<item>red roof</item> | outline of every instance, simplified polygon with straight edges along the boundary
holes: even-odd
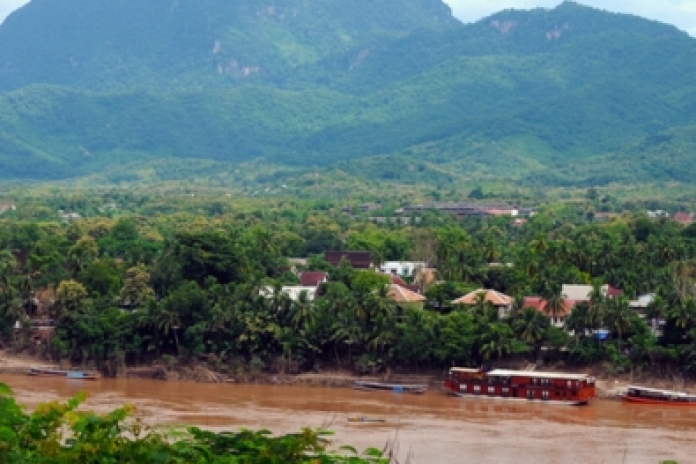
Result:
[[[692,214],[681,212],[679,212],[674,215],[674,220],[683,224],[690,224],[694,222],[694,217]]]
[[[395,274],[390,274],[392,284],[398,285],[404,287],[404,288],[408,288],[408,284],[399,276]]]
[[[524,297],[524,308],[532,308],[536,310],[545,314],[549,314],[546,311],[547,301],[540,297]],[[577,302],[576,300],[564,299],[564,311],[556,316],[568,316]]]
[[[622,295],[624,291],[615,288],[608,284],[607,289],[607,296],[614,298]]]
[[[325,254],[325,260],[334,267],[339,267],[341,260],[345,259],[350,263],[352,268],[357,269],[369,269],[372,265],[372,259],[371,252],[367,251],[327,251]]]
[[[313,286],[317,286],[327,280],[327,272],[302,272],[300,275],[300,285],[303,286],[309,287]]]

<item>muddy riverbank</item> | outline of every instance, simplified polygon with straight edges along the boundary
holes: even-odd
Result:
[[[441,390],[444,373],[391,373],[376,375],[356,375],[349,371],[333,370],[329,371],[295,374],[279,374],[259,372],[247,372],[235,375],[209,368],[204,363],[192,365],[175,365],[168,367],[158,365],[125,368],[117,378],[152,380],[171,382],[191,382],[200,383],[302,386],[328,388],[351,388],[356,380],[410,384],[423,384],[434,390]],[[602,370],[585,369],[581,372],[596,376],[598,395],[604,398],[611,398],[624,391],[629,384],[637,384],[650,387],[686,391],[696,391],[696,383],[687,381],[661,378],[649,374],[633,375],[618,375],[608,376]],[[8,355],[0,352],[0,374],[13,375],[22,375],[30,366],[43,365],[51,365],[65,369],[71,366],[46,363],[27,356]],[[551,368],[541,368],[540,370],[558,370]],[[575,370],[564,370],[569,373]]]

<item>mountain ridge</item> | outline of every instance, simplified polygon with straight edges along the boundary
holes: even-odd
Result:
[[[136,80],[135,84],[91,89],[79,79],[70,84],[52,85],[30,81],[0,94],[0,177],[56,179],[93,174],[128,161],[171,158],[212,160],[225,163],[245,163],[259,159],[292,167],[337,166],[345,162],[369,165],[369,158],[397,155],[460,168],[468,161],[476,165],[475,175],[505,164],[506,175],[530,183],[536,172],[548,182],[573,182],[563,170],[578,172],[579,185],[593,179],[603,182],[628,181],[624,174],[603,177],[581,168],[583,161],[610,164],[612,157],[649,156],[653,160],[640,165],[656,167],[660,157],[677,156],[676,167],[693,161],[693,153],[681,149],[693,146],[687,129],[696,123],[696,40],[673,27],[627,15],[612,14],[567,1],[554,9],[505,10],[466,26],[452,19],[450,10],[437,0],[402,0],[409,7],[398,17],[373,18],[358,42],[336,45],[330,39],[314,48],[330,47],[305,62],[275,60],[278,55],[262,55],[279,66],[276,73],[216,83],[205,78],[154,85],[170,76],[166,70],[158,78]],[[635,150],[639,141],[664,133],[676,134],[662,153],[646,144],[643,155]],[[344,18],[332,29],[339,31],[365,16],[351,9],[354,19]],[[186,62],[184,53],[177,65],[197,76],[198,64]],[[379,23],[391,25],[391,32],[370,33]],[[211,56],[216,43],[208,35],[204,42]],[[431,8],[436,14],[426,21],[416,20]],[[47,0],[32,0],[33,9],[48,5]],[[8,42],[0,42],[0,65]],[[4,23],[0,29],[0,40],[9,35]],[[246,0],[245,5],[261,5],[269,6],[257,0]],[[321,28],[331,29],[332,23],[324,17]],[[19,12],[7,20],[17,27]],[[205,0],[207,6],[220,4],[219,0]],[[346,5],[318,0],[319,5]],[[382,8],[384,2],[373,2],[371,8]],[[162,0],[159,7],[173,4]]]

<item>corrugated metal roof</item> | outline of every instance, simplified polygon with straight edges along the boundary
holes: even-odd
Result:
[[[581,380],[591,379],[592,377],[586,374],[560,373],[529,371],[521,371],[496,369],[487,373],[487,376],[513,377],[511,376],[535,378],[554,379]]]

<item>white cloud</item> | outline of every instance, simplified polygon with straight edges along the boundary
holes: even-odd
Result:
[[[0,21],[3,21],[7,15],[9,15],[13,11],[28,2],[25,0],[0,0]]]
[[[581,3],[615,12],[629,13],[673,24],[696,37],[696,0],[580,0]],[[536,7],[543,7],[552,8],[559,4],[561,0],[443,0],[452,7],[455,15],[464,22],[472,22],[501,10],[510,8],[523,9],[530,9]],[[0,0],[0,22],[4,19],[9,13],[26,3],[28,0]]]
[[[672,24],[696,37],[696,0],[580,0],[579,3],[614,12],[628,13]],[[523,9],[530,9],[536,7],[552,8],[558,5],[562,0],[443,0],[452,7],[455,15],[464,22],[472,22],[501,10],[510,8]]]

